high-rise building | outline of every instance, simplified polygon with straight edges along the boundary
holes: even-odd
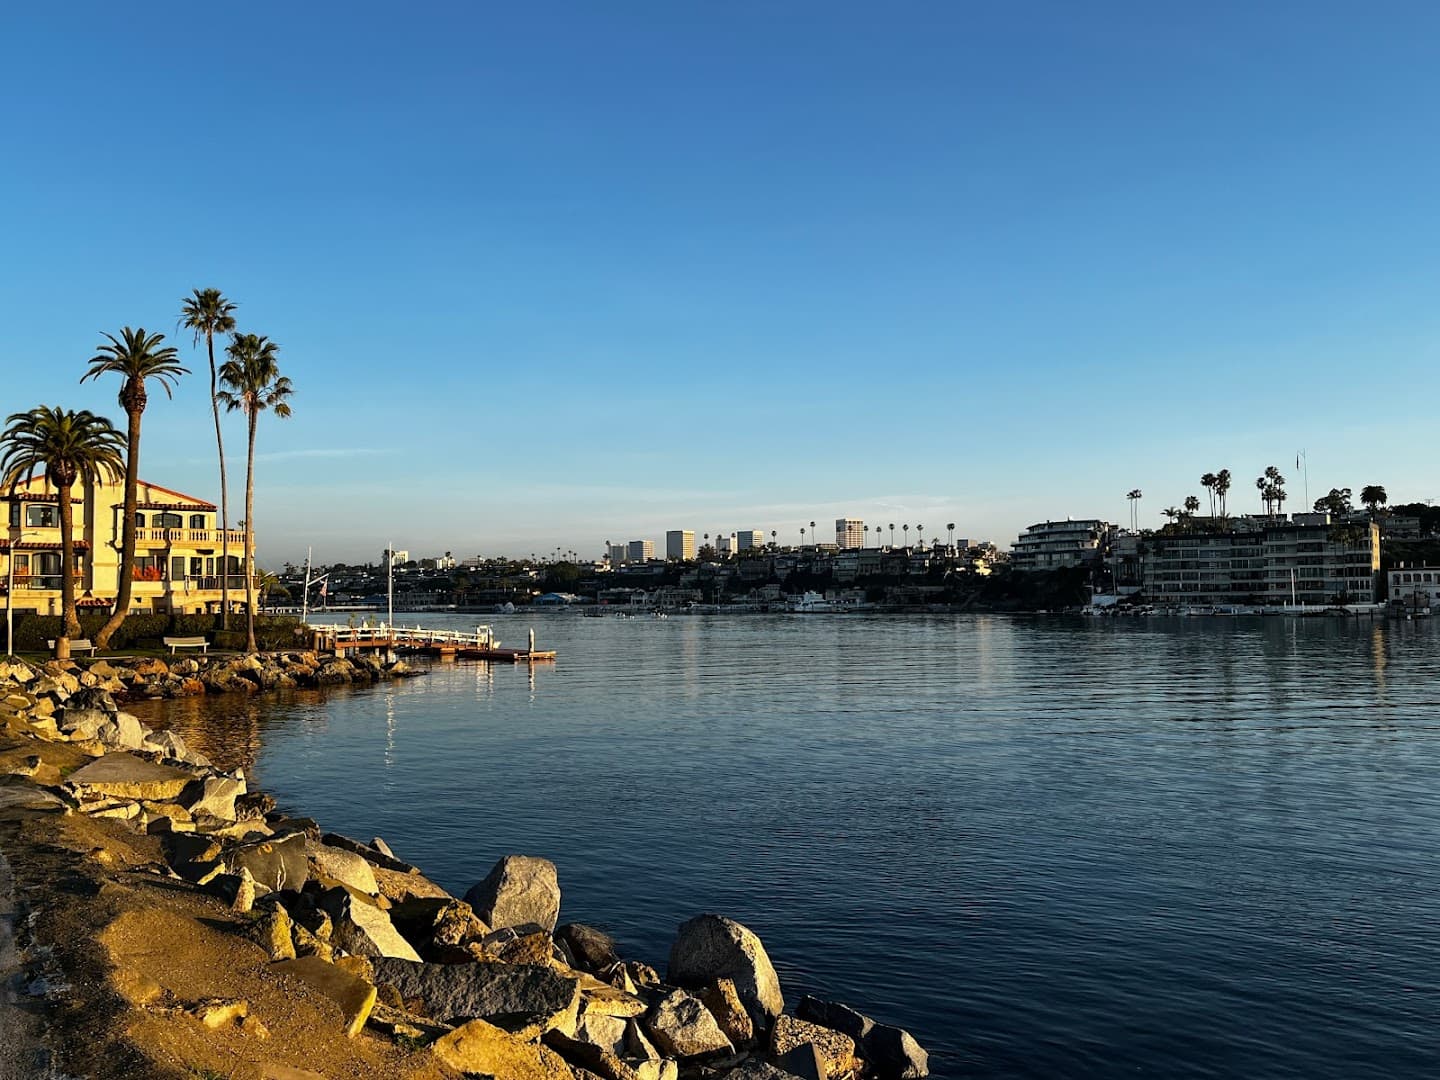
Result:
[[[732,534],[730,535],[717,535],[715,542],[717,553],[724,555],[734,555],[738,549],[738,541],[736,535]]]
[[[618,544],[607,542],[607,555],[609,563],[612,567],[622,565],[626,562],[626,547],[624,543]]]
[[[668,560],[693,561],[696,555],[695,534],[693,530],[671,530],[666,532],[666,556]]]
[[[628,543],[627,562],[643,562],[655,558],[655,545],[653,540],[633,540]]]
[[[765,533],[761,530],[741,530],[736,534],[739,550],[756,549],[762,549],[765,543],[764,539]]]
[[[835,521],[836,546],[842,550],[858,549],[864,546],[865,536],[864,523],[862,519],[842,518]]]

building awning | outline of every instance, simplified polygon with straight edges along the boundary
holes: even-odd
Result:
[[[14,544],[15,550],[61,550],[62,546],[61,542],[49,542],[20,540]],[[89,550],[89,542],[82,540],[73,541],[73,550],[80,551]],[[0,550],[9,550],[11,546],[10,539],[0,539]]]
[[[95,597],[83,597],[77,601],[77,608],[108,608],[113,606],[114,599]]]

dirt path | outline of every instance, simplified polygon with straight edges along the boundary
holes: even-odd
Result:
[[[34,1019],[22,1003],[21,983],[23,973],[14,933],[17,910],[14,894],[14,880],[4,854],[0,851],[0,1080],[28,1080],[44,1074],[46,1056],[40,1043]]]

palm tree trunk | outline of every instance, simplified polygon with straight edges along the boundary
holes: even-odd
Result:
[[[142,413],[132,410],[127,413],[127,455],[124,488],[120,565],[114,609],[98,633],[95,644],[102,649],[108,648],[111,638],[128,616],[133,590],[133,568],[136,552],[136,520],[138,496],[138,473]]]
[[[254,529],[253,520],[253,468],[257,415],[253,408],[249,413],[245,507],[246,511],[244,535],[244,563],[246,570],[245,580],[247,604],[247,653],[257,653],[255,633],[253,546]]]
[[[229,601],[228,596],[228,495],[226,466],[223,448],[223,441],[217,390],[217,373],[213,345],[213,331],[206,332],[210,372],[210,388],[216,435],[220,482],[222,539],[221,538],[222,567],[221,588],[222,596],[221,629],[228,630]]]
[[[81,629],[78,620],[74,582],[72,567],[74,551],[73,532],[73,509],[70,486],[61,487],[57,485],[59,497],[58,504],[60,521],[62,570],[61,580],[62,602],[62,631],[56,638],[55,659],[70,659],[70,639],[80,635]]]

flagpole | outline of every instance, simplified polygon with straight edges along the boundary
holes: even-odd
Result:
[[[313,546],[307,549],[307,557],[304,586],[302,596],[302,625],[308,620],[308,592],[311,581],[311,560],[313,553]]]

